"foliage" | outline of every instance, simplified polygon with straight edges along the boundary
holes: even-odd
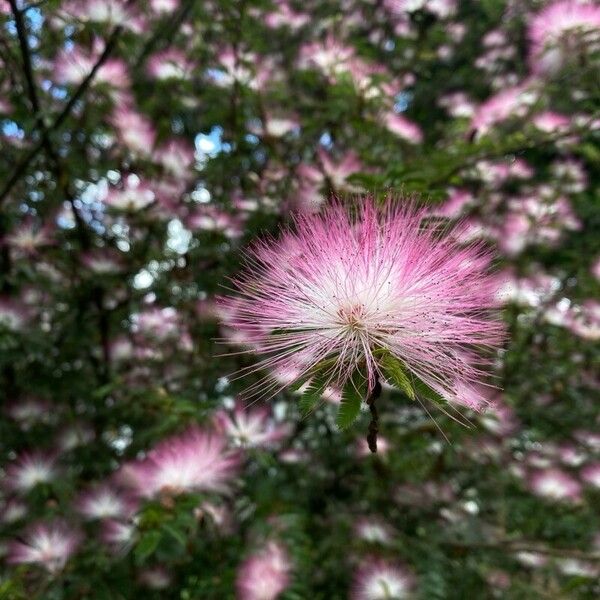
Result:
[[[371,566],[393,563],[398,581],[416,598],[596,598],[600,593],[598,375],[600,330],[599,59],[600,12],[583,0],[528,1],[275,0],[45,0],[0,0],[0,390],[0,598],[57,600],[81,598],[292,599],[380,598],[359,592]],[[362,380],[337,398],[318,374],[300,390],[274,389],[269,401],[243,406],[239,394],[261,380],[252,358],[236,349],[239,333],[224,326],[218,300],[240,268],[243,248],[291,221],[293,211],[318,211],[332,194],[351,199],[364,192],[383,198],[390,190],[398,197],[415,196],[439,222],[462,219],[464,241],[482,239],[494,252],[509,340],[498,356],[490,410],[456,417],[391,356],[382,356],[387,382],[379,399],[379,453],[369,454],[365,441],[368,421]],[[23,553],[41,540],[40,525],[57,524],[51,548],[23,561]],[[103,514],[94,503],[100,484],[119,496]],[[284,590],[258,597],[248,590],[271,577]],[[212,457],[205,470],[193,473],[195,443]],[[159,475],[168,479],[158,493],[144,493]],[[584,15],[576,28],[559,10],[564,4],[570,16]],[[180,457],[179,468],[168,468],[173,453]]]

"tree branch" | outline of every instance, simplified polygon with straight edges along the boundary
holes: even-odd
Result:
[[[60,128],[64,121],[69,117],[74,106],[84,95],[90,86],[98,71],[108,58],[115,46],[122,29],[120,25],[115,27],[108,40],[104,50],[92,69],[71,97],[61,112],[49,126],[42,128],[46,135],[42,134],[41,139],[32,147],[27,155],[17,165],[12,175],[8,179],[0,192],[0,204],[4,201],[15,185],[25,173],[32,162],[46,145],[47,140],[50,133]],[[9,0],[11,3],[15,0]]]
[[[369,450],[373,453],[377,453],[377,442],[379,417],[376,405],[376,401],[381,395],[382,387],[378,378],[374,387],[366,401],[371,414],[371,420],[369,424],[367,439]]]

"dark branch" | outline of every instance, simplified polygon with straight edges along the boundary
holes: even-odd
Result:
[[[43,134],[40,140],[31,148],[29,152],[16,167],[12,175],[8,179],[0,192],[0,204],[8,195],[14,186],[26,172],[32,162],[46,145],[49,134],[58,129],[70,115],[74,106],[84,95],[94,79],[98,71],[108,58],[113,50],[120,34],[122,30],[122,26],[116,26],[110,36],[104,50],[92,69],[71,97],[61,112],[49,126],[43,128]]]
[[[379,417],[376,405],[376,400],[380,397],[382,389],[380,381],[377,380],[369,396],[366,401],[371,413],[371,420],[369,424],[367,439],[369,450],[373,453],[377,453],[377,439],[379,428],[378,426],[379,422]]]

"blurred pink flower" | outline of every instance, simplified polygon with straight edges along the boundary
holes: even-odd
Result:
[[[0,501],[0,522],[7,524],[12,524],[28,516],[28,506],[20,499],[14,497],[6,500]]]
[[[566,60],[579,54],[578,49],[582,49],[588,44],[595,44],[597,50],[600,39],[600,7],[594,2],[586,2],[582,0],[557,0],[544,7],[536,14],[531,19],[528,30],[528,35],[530,43],[530,64],[535,73],[552,73],[561,68]]]
[[[23,306],[23,303],[13,298],[5,296],[0,296],[0,330],[4,328],[13,331],[18,331],[24,328],[31,316],[31,314],[27,307]]]
[[[261,550],[250,556],[240,565],[236,578],[237,600],[275,600],[288,587],[290,580],[291,563],[285,550],[278,542],[270,541]]]
[[[242,401],[237,401],[233,411],[220,410],[216,412],[213,418],[217,430],[224,434],[236,445],[244,447],[269,447],[277,444],[291,433],[291,425],[287,423],[278,423],[272,418],[270,408],[266,406],[259,406],[245,407]]]
[[[415,586],[415,577],[404,565],[387,561],[382,559],[371,558],[364,561],[358,568],[353,578],[352,590],[350,596],[352,600],[384,600],[392,598],[399,600],[410,597]]]
[[[147,207],[155,201],[155,196],[154,192],[147,183],[142,181],[135,175],[131,175],[123,178],[121,186],[109,188],[102,200],[105,205],[116,210],[134,212]]]
[[[144,21],[140,16],[136,14],[128,0],[69,0],[61,5],[60,10],[70,16],[84,22],[101,23],[113,25],[119,25],[134,32],[139,33],[143,32],[145,25]]]
[[[63,568],[70,557],[74,554],[83,539],[80,533],[62,521],[55,521],[36,524],[20,536],[19,540],[12,541],[9,545],[7,561],[12,564],[37,564],[45,568],[51,573],[55,574]]]
[[[537,114],[533,119],[533,123],[537,129],[547,133],[552,133],[568,131],[568,130],[571,125],[571,120],[569,117],[549,111]]]
[[[104,43],[96,37],[90,50],[80,46],[60,49],[54,60],[53,75],[57,82],[62,85],[79,85],[91,72],[104,50]],[[92,81],[92,86],[101,84],[121,90],[129,89],[130,81],[127,67],[124,61],[114,58],[108,58],[98,69]]]
[[[152,10],[159,14],[166,13],[164,14],[170,13],[177,9],[180,4],[180,0],[150,0],[149,4]]]
[[[152,157],[164,167],[167,172],[177,178],[186,180],[193,177],[194,153],[194,147],[185,140],[175,138],[171,138],[156,149]]]
[[[56,463],[56,456],[51,453],[38,450],[27,452],[23,452],[11,463],[5,468],[6,474],[6,483],[9,488],[22,493],[28,492],[39,484],[49,483],[55,480],[58,474]]]
[[[103,485],[88,490],[80,495],[76,503],[76,508],[86,519],[126,518],[133,515],[137,507],[137,502],[132,498],[127,496],[108,485]]]
[[[53,415],[56,415],[57,408],[52,405],[49,401],[32,396],[27,396],[7,403],[6,408],[6,413],[13,419],[18,422],[22,429],[27,430],[37,423],[47,423],[51,421]]]
[[[175,494],[196,491],[213,491],[222,492],[227,490],[229,482],[235,475],[240,463],[240,454],[226,450],[226,439],[218,433],[193,426],[182,433],[166,438],[148,452],[147,456],[124,465],[119,474],[119,481],[141,496],[152,497],[162,493]]]
[[[422,143],[423,139],[423,134],[419,126],[401,115],[393,112],[387,112],[384,116],[383,120],[386,128],[392,133],[408,142],[416,144]]]
[[[150,75],[156,79],[164,81],[171,80],[185,80],[190,79],[192,74],[196,67],[183,51],[175,48],[168,48],[152,55],[148,60],[147,68]]]
[[[369,543],[375,543],[385,545],[389,545],[393,540],[396,533],[391,525],[382,519],[377,517],[362,517],[357,519],[354,524],[354,532],[357,537]]]
[[[478,137],[487,134],[493,126],[510,118],[521,117],[526,116],[537,99],[538,95],[529,81],[517,86],[505,89],[490,97],[486,100],[476,109],[471,122],[471,129]]]
[[[547,468],[549,469],[536,470],[531,473],[528,478],[528,483],[529,487],[533,493],[541,497],[556,501],[577,502],[581,499],[581,485],[567,472],[557,468]]]
[[[80,260],[82,264],[96,275],[110,275],[120,273],[123,269],[123,260],[121,255],[118,251],[111,248],[96,248],[80,254]]]
[[[130,106],[128,102],[122,102],[113,111],[110,117],[110,122],[116,130],[120,142],[130,149],[133,152],[143,156],[151,154],[154,147],[156,136],[156,131],[150,120]]]
[[[22,222],[5,236],[2,242],[27,255],[34,255],[39,249],[53,244],[53,239],[54,227],[52,222],[41,224],[31,217],[25,217]]]
[[[331,35],[329,35],[324,41],[306,42],[301,46],[299,54],[299,68],[314,69],[318,70],[332,81],[336,80],[339,75],[349,71],[350,63],[355,54],[354,47],[345,44]]]
[[[286,26],[290,28],[293,31],[298,30],[310,21],[310,16],[307,14],[299,12],[290,7],[289,3],[284,0],[279,0],[277,4],[275,5],[276,9],[264,15],[264,22],[267,27],[274,29]]]
[[[580,475],[582,480],[593,487],[600,488],[600,462],[594,462],[584,466],[581,470]]]
[[[155,590],[165,590],[172,584],[172,578],[170,573],[165,566],[159,565],[146,568],[141,571],[138,576],[138,580],[142,586]]]
[[[122,521],[114,519],[107,519],[102,521],[100,537],[104,543],[117,549],[124,550],[134,541],[137,529],[135,523],[128,521]]]

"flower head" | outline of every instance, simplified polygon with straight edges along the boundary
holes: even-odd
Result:
[[[63,568],[70,556],[75,552],[81,541],[81,534],[61,521],[55,521],[47,523],[39,523],[30,528],[18,541],[14,541],[9,545],[8,562],[15,564],[35,563],[44,567],[53,574]]]
[[[289,583],[291,566],[287,553],[278,543],[271,540],[262,550],[246,559],[239,568],[236,580],[236,585],[239,600],[274,600],[285,590]]]
[[[485,395],[476,390],[485,361],[476,350],[496,346],[502,338],[502,327],[492,316],[496,283],[486,270],[490,259],[478,244],[460,247],[448,230],[443,237],[433,228],[423,228],[424,213],[409,206],[399,206],[388,201],[382,209],[371,199],[365,199],[353,215],[340,203],[334,203],[319,214],[297,216],[295,231],[286,230],[278,241],[269,240],[258,244],[250,251],[247,271],[235,281],[240,297],[225,303],[231,310],[225,312],[227,324],[237,330],[251,350],[265,356],[259,364],[273,372],[295,372],[295,382],[302,382],[318,371],[326,378],[328,385],[342,389],[358,369],[363,373],[371,391],[379,377],[386,378],[381,357],[391,358],[447,400],[478,408],[486,403]],[[264,393],[266,387],[262,381],[248,391]],[[282,384],[273,382],[270,389],[275,389]]]
[[[544,73],[553,72],[560,68],[567,58],[577,54],[583,44],[595,45],[596,49],[600,40],[600,7],[592,2],[588,3],[581,0],[558,0],[545,7],[533,17],[529,25],[528,34],[531,46],[531,61],[534,71]]]
[[[356,573],[351,596],[353,600],[373,600],[400,599],[409,597],[415,582],[414,577],[404,566],[379,559],[372,559],[359,567]]]
[[[588,484],[593,487],[600,488],[600,462],[597,461],[589,464],[584,467],[581,471],[581,479]]]
[[[55,463],[56,459],[54,455],[37,451],[23,453],[11,464],[6,469],[6,478],[8,486],[13,489],[22,493],[26,493],[39,484],[52,482],[56,477],[57,472]]]
[[[234,410],[230,413],[224,410],[218,411],[214,417],[216,428],[227,436],[237,445],[251,447],[261,447],[275,445],[283,439],[291,432],[288,424],[276,423],[270,414],[268,406],[261,406],[250,408],[245,408],[242,402],[237,402]]]
[[[120,474],[121,481],[130,487],[141,496],[151,497],[161,493],[179,493],[195,491],[222,491],[226,489],[228,480],[233,477],[239,464],[239,454],[227,451],[225,438],[217,433],[194,426],[182,433],[165,439],[149,452],[145,458],[124,466]]]
[[[78,511],[85,517],[89,519],[120,518],[131,516],[135,510],[137,504],[134,500],[119,493],[111,487],[105,485],[95,489],[91,489],[83,493],[79,498],[76,505]]]
[[[580,500],[581,490],[581,486],[578,481],[565,471],[557,468],[551,468],[535,471],[529,478],[529,486],[534,494],[554,501],[577,502]]]

